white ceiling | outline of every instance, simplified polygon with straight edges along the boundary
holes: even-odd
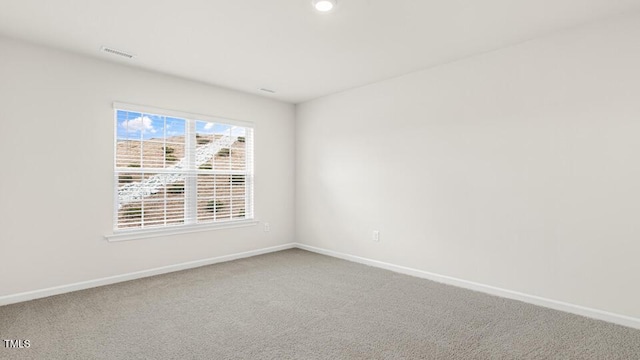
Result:
[[[121,62],[294,103],[298,103],[332,93],[393,77],[508,45],[623,12],[640,10],[640,0],[338,0],[337,10],[328,15],[314,12],[310,0],[6,0],[0,0],[0,34],[61,48],[107,60]],[[102,45],[134,53],[138,57],[125,61],[98,51]],[[271,95],[257,89],[268,88],[278,92]]]

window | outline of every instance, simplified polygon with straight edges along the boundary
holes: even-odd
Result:
[[[234,222],[253,218],[253,129],[245,124],[241,126],[236,122],[154,109],[154,111],[138,111],[130,106],[119,105],[115,109],[115,217],[114,226],[116,231],[187,226],[191,225]]]

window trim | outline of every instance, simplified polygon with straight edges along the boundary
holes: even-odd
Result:
[[[261,222],[255,219],[247,219],[223,222],[219,223],[195,224],[146,229],[120,230],[114,230],[112,234],[103,235],[105,239],[110,242],[116,242],[134,240],[157,237],[169,236],[190,233],[238,228],[256,226]]]
[[[255,172],[255,167],[252,160],[252,171],[253,179],[251,189],[248,189],[251,194],[252,217],[238,220],[233,220],[211,223],[199,223],[137,229],[117,229],[115,222],[112,225],[112,233],[104,235],[105,239],[110,242],[124,241],[189,233],[237,228],[254,226],[259,223],[255,215],[254,194]],[[190,121],[205,121],[228,125],[232,125],[250,128],[255,132],[255,127],[253,122],[239,120],[176,110],[119,102],[113,102],[112,109],[115,111],[121,110],[135,112],[157,114],[184,119]],[[115,159],[116,143],[115,137],[117,136],[114,130],[114,148],[113,159]],[[114,213],[117,212],[117,201],[114,195]],[[253,159],[256,155],[252,153],[251,158]],[[116,170],[114,161],[114,172]],[[253,147],[255,148],[255,138]],[[116,184],[112,184],[113,189]],[[115,221],[116,217],[112,219]]]
[[[182,111],[149,106],[132,104],[120,102],[114,102],[112,108],[114,110],[121,110],[144,113],[161,114],[165,116],[201,120],[229,125],[235,125],[245,127],[255,128],[253,122],[245,121],[229,118]]]

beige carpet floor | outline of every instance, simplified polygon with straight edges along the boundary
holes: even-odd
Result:
[[[0,359],[360,359],[640,359],[640,331],[527,304],[466,290],[299,250],[289,250],[280,252],[31,301],[0,307],[0,339],[30,339],[31,346],[26,349],[5,349],[0,342]]]

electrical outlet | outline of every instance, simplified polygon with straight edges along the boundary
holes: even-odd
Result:
[[[270,230],[270,224],[268,223],[264,223],[264,232],[269,232]]]
[[[374,230],[373,233],[373,241],[378,242],[380,241],[380,232],[376,230]]]

